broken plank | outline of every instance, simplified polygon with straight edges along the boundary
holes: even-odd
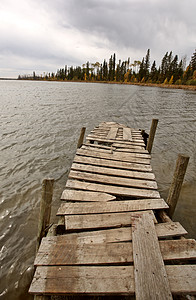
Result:
[[[59,235],[61,236],[47,237],[43,238],[35,260],[34,265],[38,266],[43,265],[99,265],[122,264],[128,264],[133,263],[133,249],[132,242],[111,243],[107,243],[81,244],[76,240],[72,240],[72,243],[67,242],[66,235]],[[172,261],[170,260],[180,261],[196,259],[196,241],[192,239],[185,240],[165,241],[159,241],[159,244],[162,257],[164,261]]]
[[[127,178],[107,175],[90,173],[83,171],[79,171],[73,170],[71,169],[69,176],[70,179],[75,179],[82,180],[90,182],[95,182],[99,183],[110,184],[117,186],[121,186],[134,187],[146,189],[157,189],[157,185],[156,181],[147,180],[131,178]]]
[[[70,230],[79,230],[101,228],[113,228],[117,227],[130,226],[132,223],[132,218],[138,214],[137,210],[136,212],[117,213],[107,214],[100,214],[78,215],[73,215],[69,216],[69,215],[65,216],[65,228],[67,231]],[[151,214],[154,219],[154,223],[156,220],[152,211],[153,210],[149,210],[148,213]],[[140,211],[140,213],[144,213],[144,211]]]
[[[124,169],[133,170],[144,172],[152,172],[152,167],[149,165],[140,164],[127,162],[117,161],[100,158],[88,157],[76,155],[74,158],[74,162],[79,163],[89,164],[92,165],[108,167],[120,169]]]
[[[98,166],[88,165],[83,164],[73,163],[71,169],[73,170],[84,171],[101,174],[108,175],[110,175],[122,177],[126,177],[133,178],[151,180],[155,180],[155,176],[154,173],[146,172],[131,171],[127,170],[123,170],[119,169],[102,167]]]
[[[163,260],[159,246],[158,240],[152,218],[149,214],[143,214],[140,216],[135,218],[133,225],[132,235],[133,247],[134,271],[135,279],[135,289],[136,299],[142,300],[151,299],[158,299],[162,300],[168,299],[172,299],[172,295],[170,289],[169,282],[165,268]]]
[[[123,227],[121,228],[107,229],[103,230],[89,231],[74,233],[70,233],[65,235],[67,244],[68,243],[72,243],[72,241],[83,244],[102,243],[107,243],[124,242],[131,241],[132,239],[132,228],[130,227]],[[181,224],[177,222],[173,222],[169,224],[165,223],[159,223],[155,225],[156,235],[157,233],[158,238],[167,238],[171,237],[180,236],[187,234],[187,231],[183,228]]]
[[[36,270],[29,292],[35,294],[81,294],[102,295],[104,294],[133,295],[135,291],[134,274],[134,266],[54,266],[39,266]],[[165,268],[168,276],[171,292],[174,294],[196,294],[196,289],[195,281],[196,273],[196,265],[166,265]],[[155,298],[146,298],[150,300]]]
[[[89,214],[97,214],[119,212],[126,212],[143,210],[154,209],[165,209],[169,207],[163,199],[141,199],[139,200],[133,200],[105,202],[104,203],[100,202],[92,203],[83,203],[82,205],[79,203],[61,203],[61,205],[58,210],[57,215],[68,215]]]
[[[71,180],[69,178],[66,184],[66,187],[71,188],[84,190],[108,193],[108,194],[128,197],[145,198],[160,198],[160,194],[157,190],[139,189],[141,188],[124,187],[111,185],[101,184],[96,183],[84,182],[77,180]]]
[[[96,192],[85,191],[73,190],[72,190],[67,189],[63,191],[61,198],[61,200],[71,201],[75,201],[94,202],[94,201],[105,202],[113,200],[117,199],[116,198],[116,197],[106,193]]]
[[[118,127],[116,128],[112,127],[114,128],[111,128],[106,138],[109,139],[115,139],[118,131]]]
[[[76,153],[76,155],[99,158],[111,160],[115,160],[119,161],[130,162],[141,164],[150,164],[150,159],[152,157],[148,154],[134,153],[114,153],[116,152],[110,153],[99,153],[92,150],[88,150],[78,149]]]
[[[124,145],[134,145],[141,146],[145,147],[145,145],[143,141],[139,142],[140,141],[132,141],[132,142],[120,140],[113,139],[99,138],[95,136],[88,136],[87,135],[86,140],[101,142],[106,143],[112,143],[110,144],[117,142]]]
[[[85,150],[96,151],[94,152],[108,153],[112,153],[113,151],[111,147],[108,147],[111,149],[104,149],[96,147],[93,148],[90,146],[83,145],[81,148],[81,149]]]
[[[123,140],[133,141],[131,140],[133,140],[132,137],[131,129],[129,128],[123,128]]]

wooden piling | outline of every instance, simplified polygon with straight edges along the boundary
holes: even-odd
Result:
[[[155,135],[158,122],[158,119],[152,119],[152,122],[149,136],[147,145],[146,149],[147,149],[150,154],[152,149],[152,148]]]
[[[37,251],[41,242],[42,237],[46,235],[46,231],[48,227],[49,229],[51,210],[51,205],[53,193],[53,189],[54,179],[44,179],[42,183],[42,197],[40,205],[40,212],[38,228],[37,243],[36,247],[36,251]]]
[[[78,141],[77,148],[80,148],[82,146],[83,142],[86,129],[86,127],[82,127],[81,129],[80,136]]]
[[[186,170],[188,164],[189,158],[188,156],[182,155],[179,154],[178,157],[176,164],[176,166],[172,182],[170,188],[168,196],[167,201],[166,201],[169,206],[168,214],[171,219],[173,215],[175,210],[175,209],[180,193],[184,177]]]

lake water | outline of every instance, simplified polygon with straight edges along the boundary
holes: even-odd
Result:
[[[87,127],[87,133],[102,121],[114,121],[149,131],[152,118],[158,118],[159,122],[152,153],[152,164],[157,180],[161,195],[166,198],[173,173],[178,153],[182,153],[191,156],[180,198],[175,214],[174,219],[180,221],[189,232],[189,237],[196,238],[196,124],[196,92],[190,91],[125,85],[103,84],[19,81],[0,81],[0,96],[1,118],[0,143],[1,156],[0,163],[0,257],[1,264],[0,281],[0,299],[12,300],[19,299],[31,299],[26,293],[27,286],[32,274],[32,267],[34,259],[42,179],[50,177],[55,178],[55,184],[52,216],[54,220],[56,211],[60,204],[60,196],[64,188],[68,172],[75,153],[77,141],[81,127]]]

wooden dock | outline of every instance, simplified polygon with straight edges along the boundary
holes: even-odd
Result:
[[[30,288],[30,293],[37,295],[131,295],[140,300],[156,299],[172,299],[173,295],[184,294],[196,294],[196,241],[192,239],[185,239],[186,231],[178,222],[173,222],[166,214],[169,205],[160,196],[155,178],[151,165],[151,157],[142,138],[141,131],[113,122],[103,122],[86,137],[86,142],[81,138],[69,175],[66,185],[61,198],[62,202],[57,213],[61,220],[60,225],[53,226],[52,233],[43,238],[35,259],[36,270]]]

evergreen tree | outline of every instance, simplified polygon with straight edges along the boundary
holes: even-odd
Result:
[[[195,51],[192,56],[191,59],[190,63],[190,67],[194,73],[195,69],[196,71],[196,48]]]

